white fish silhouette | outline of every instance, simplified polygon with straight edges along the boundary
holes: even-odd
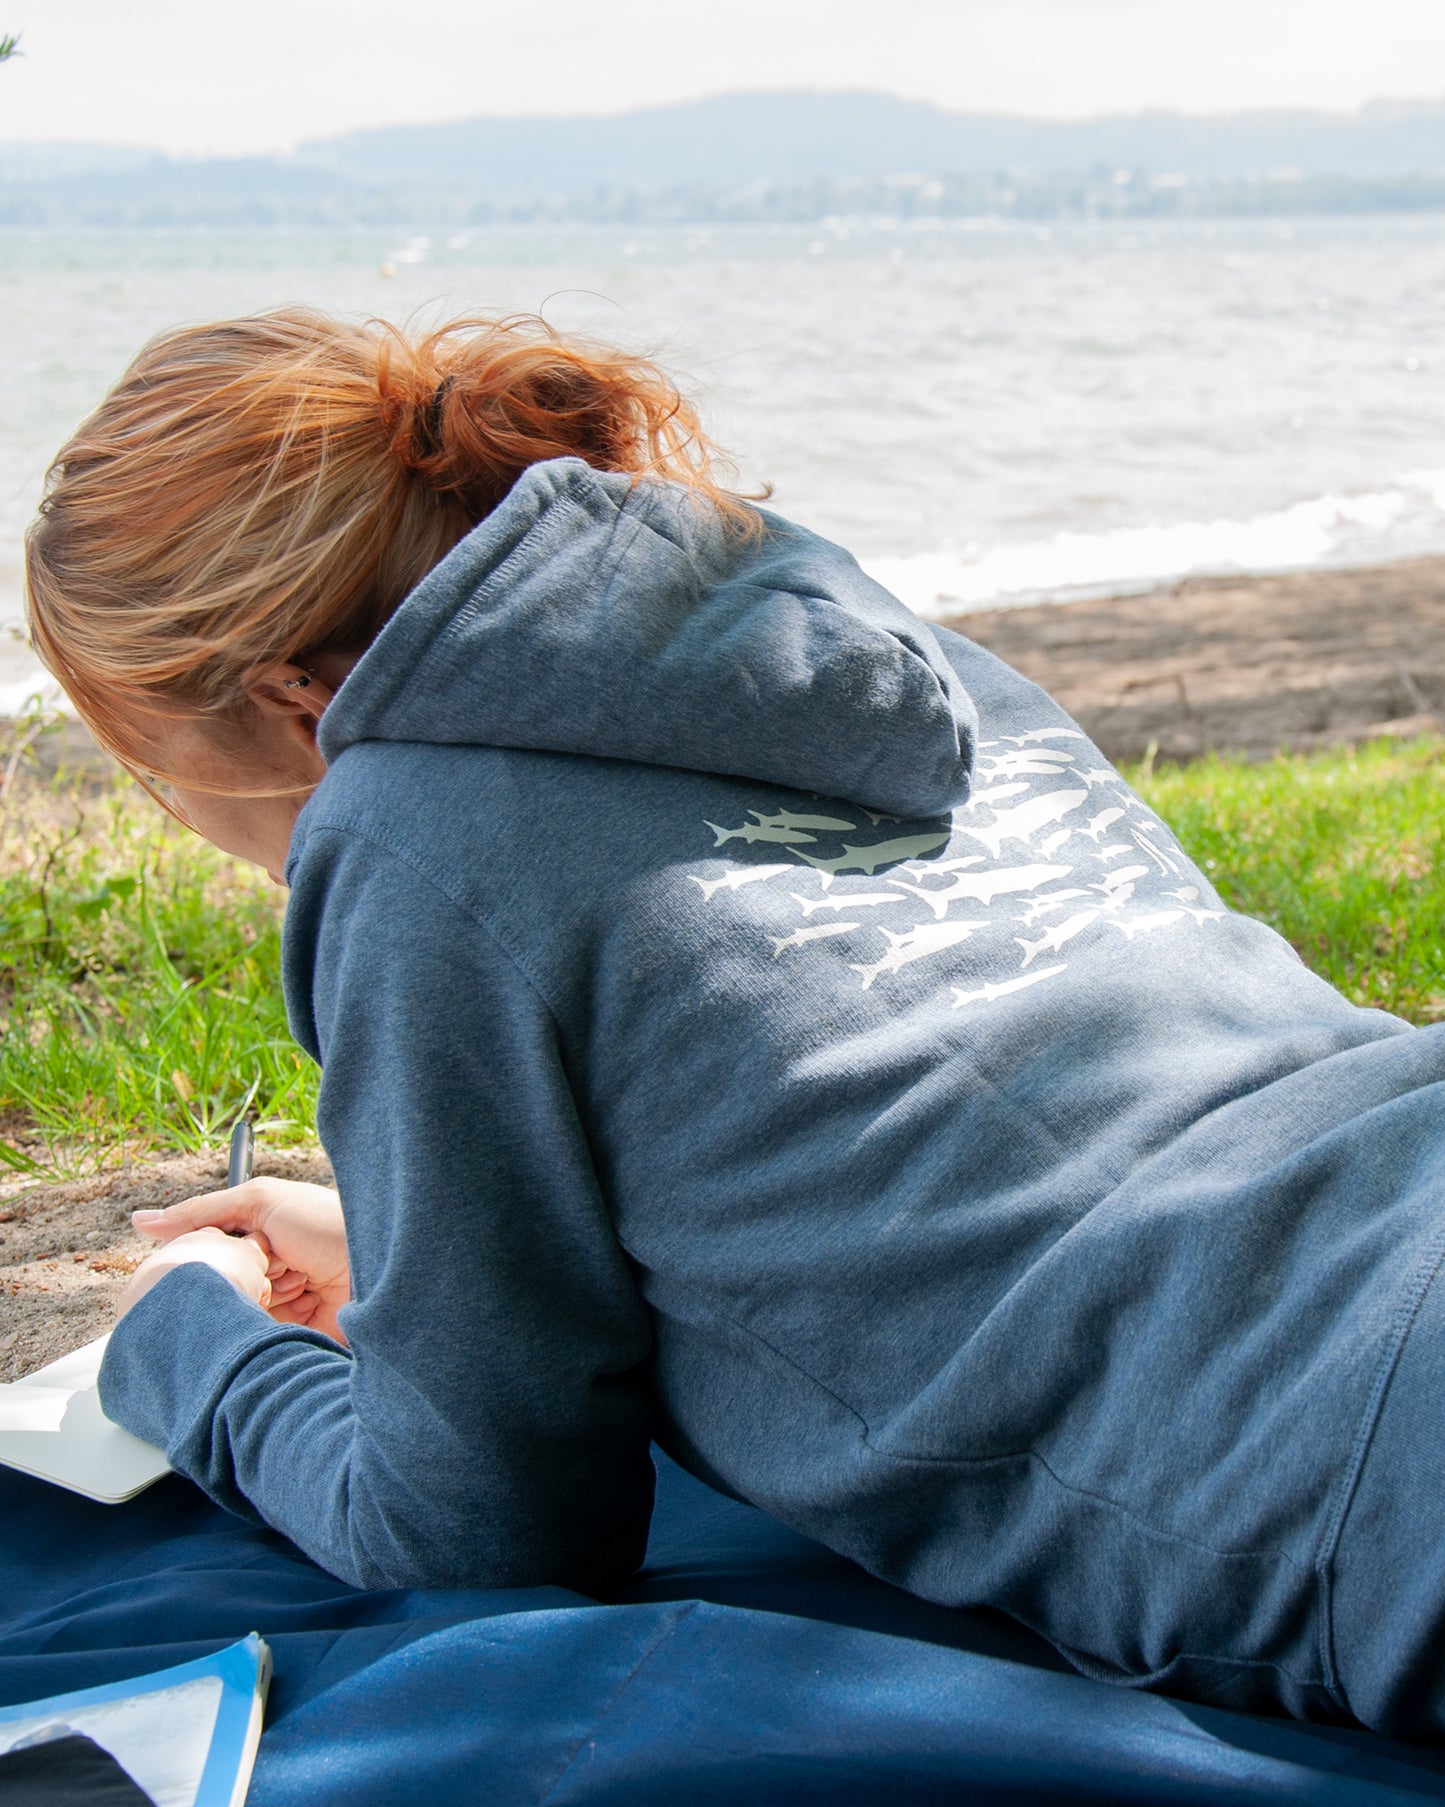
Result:
[[[1036,899],[1027,906],[1025,914],[1018,919],[1022,926],[1032,927],[1045,916],[1064,906],[1069,902],[1089,896],[1087,890],[1070,888],[1059,892],[1047,894]]]
[[[887,893],[826,896],[814,899],[807,899],[796,893],[791,894],[803,911],[806,918],[818,910],[850,910],[887,904],[900,904],[905,900],[891,892]]]
[[[744,886],[788,873],[797,873],[796,865],[788,864],[740,867],[730,871],[719,879],[707,880],[692,874],[686,875],[701,888],[705,902],[709,901],[720,890],[736,890]]]
[[[1118,857],[1132,854],[1136,850],[1127,843],[1116,843],[1100,850],[1098,858],[1106,862]]]
[[[958,831],[986,846],[995,859],[1000,858],[1003,842],[1017,839],[1027,843],[1038,829],[1055,822],[1087,800],[1088,790],[1062,790],[1052,792],[998,813],[995,821],[989,826],[966,826],[961,823]]]
[[[1030,730],[1020,735],[1003,736],[1003,739],[1016,746],[1034,745],[1052,739],[1074,739],[1083,740],[1087,738],[1080,730],[1068,728]]]
[[[854,922],[836,922],[797,929],[785,937],[769,937],[774,947],[774,959],[778,958],[785,950],[803,946],[813,941],[820,940],[857,930],[862,925]]]
[[[1185,906],[1185,913],[1197,923],[1201,923],[1223,920],[1227,913],[1224,909],[1201,909]]]
[[[716,848],[730,841],[739,839],[749,844],[760,842],[787,845],[811,844],[817,841],[816,835],[784,827],[753,822],[746,823],[735,829],[727,829],[705,819],[705,825],[714,831]]]
[[[1136,828],[1133,832],[1133,839],[1140,848],[1152,857],[1159,866],[1161,873],[1167,876],[1171,874],[1178,875],[1181,869],[1174,860],[1160,849],[1155,847],[1150,839]]]
[[[952,986],[953,997],[952,1008],[957,1009],[977,1002],[992,1003],[1005,996],[1022,990],[1067,970],[1066,962],[1038,970],[1007,982],[988,983],[978,989],[966,990]]]
[[[1029,942],[1015,937],[1016,944],[1024,949],[1023,968],[1027,968],[1036,956],[1045,952],[1056,952],[1097,920],[1101,913],[1098,908],[1092,908],[1077,913],[1049,930],[1036,942]]]
[[[895,815],[867,810],[862,811],[874,826],[884,822],[896,823],[904,819]]]
[[[1090,888],[1107,896],[1118,891],[1122,887],[1149,875],[1149,867],[1137,864],[1112,871],[1103,880]]]
[[[1030,787],[1024,781],[994,786],[985,790],[974,791],[969,798],[969,806],[981,804],[995,809],[1001,801],[1026,793]]]
[[[878,962],[870,964],[853,964],[851,969],[861,974],[863,989],[868,989],[880,974],[896,972],[905,966],[944,951],[968,938],[975,932],[988,926],[987,921],[957,921],[926,924],[904,933],[896,933],[883,928],[880,932],[892,943],[889,950]]]
[[[760,826],[799,830],[810,830],[851,832],[856,830],[857,825],[854,821],[825,816],[800,814],[783,809],[770,816],[754,810],[748,812]]]
[[[825,860],[801,852],[798,857],[821,872],[831,874],[847,871],[856,871],[868,875],[875,873],[879,867],[902,862],[944,845],[950,839],[951,829],[945,828],[907,837],[903,837],[864,847],[845,844],[841,857]]]
[[[1177,890],[1163,892],[1164,895],[1186,904],[1194,903],[1200,895],[1198,887],[1190,885]]]
[[[1051,858],[1054,854],[1070,837],[1072,830],[1066,828],[1058,831],[1038,844],[1038,852],[1046,858]]]
[[[1186,913],[1182,908],[1138,916],[1110,918],[1112,925],[1132,941],[1137,934],[1155,932],[1183,920]]]
[[[924,875],[946,874],[971,868],[985,863],[986,855],[977,855],[949,859],[942,861],[917,861],[908,863],[909,869]]]
[[[1124,817],[1125,811],[1118,807],[1104,810],[1084,825],[1080,832],[1087,834],[1098,844],[1102,841],[1103,834],[1111,826]]]
[[[1078,778],[1091,788],[1097,785],[1115,782],[1118,776],[1115,772],[1107,768],[1095,768],[1088,771],[1082,771],[1077,774]]]
[[[1016,776],[1043,776],[1054,775],[1066,765],[1075,763],[1073,755],[1060,749],[1037,748],[1030,750],[1002,754],[980,762],[980,769],[990,778],[1010,778]]]
[[[1032,890],[1070,873],[1074,868],[1057,865],[1031,865],[1009,869],[995,869],[981,873],[957,873],[947,885],[940,888],[927,887],[896,879],[889,882],[925,901],[940,920],[945,916],[950,902],[960,897],[988,905],[998,896],[1015,892]]]

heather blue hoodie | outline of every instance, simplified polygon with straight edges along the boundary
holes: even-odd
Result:
[[[320,1122],[345,1207],[356,1300],[343,1316],[352,1348],[270,1321],[205,1268],[172,1273],[120,1324],[102,1375],[106,1408],[232,1509],[258,1514],[356,1584],[610,1584],[638,1562],[647,1532],[653,1438],[696,1473],[924,1596],[1005,1607],[1098,1672],[1339,1710],[1323,1585],[1407,1312],[1438,1256],[1445,1041],[1345,1003],[1264,926],[1230,913],[1166,829],[1048,697],[974,645],[915,619],[837,548],[772,516],[760,541],[739,541],[677,487],[599,475],[567,459],[540,466],[412,592],[341,689],[320,730],[329,769],[293,837],[284,972],[294,1033],[324,1066]]]

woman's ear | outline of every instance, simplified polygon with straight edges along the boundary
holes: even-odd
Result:
[[[336,694],[314,671],[291,662],[282,662],[261,669],[252,674],[244,688],[250,703],[264,714],[305,719],[313,723],[319,719]]]

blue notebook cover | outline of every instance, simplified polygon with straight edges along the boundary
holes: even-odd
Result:
[[[258,1745],[271,1664],[269,1648],[256,1633],[209,1657],[120,1682],[0,1709],[0,1756],[78,1732],[108,1751],[157,1807],[239,1807],[244,1800]]]

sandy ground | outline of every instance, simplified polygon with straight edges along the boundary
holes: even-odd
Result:
[[[58,1185],[9,1185],[0,1196],[0,1381],[8,1381],[44,1365],[110,1329],[117,1298],[128,1276],[155,1245],[130,1229],[129,1212],[143,1208],[160,1208],[225,1185],[226,1151],[205,1155],[184,1155]],[[257,1155],[256,1172],[330,1184],[330,1169],[319,1152],[261,1149]]]
[[[1281,747],[1304,749],[1380,735],[1445,730],[1445,557],[1362,570],[1255,578],[1193,580],[1147,596],[968,615],[950,622],[1043,685],[1077,717],[1111,759],[1139,758],[1153,744],[1160,756],[1187,759],[1215,747],[1261,757]],[[224,1182],[224,1154],[180,1157],[65,1185],[0,1188],[0,1379],[14,1379],[107,1330],[118,1292],[149,1245],[129,1231],[128,1211],[178,1200]],[[257,1170],[325,1182],[329,1175],[320,1154],[261,1153]],[[94,765],[96,755],[77,726],[41,744],[45,764]]]
[[[1445,728],[1445,558],[1428,558],[1361,570],[1248,578],[1195,579],[1147,596],[960,616],[949,623],[1037,681],[1061,702],[1113,760],[1141,757],[1153,743],[1161,757],[1187,759],[1214,748],[1260,757],[1284,747],[1302,750],[1384,734],[1405,735]]]

